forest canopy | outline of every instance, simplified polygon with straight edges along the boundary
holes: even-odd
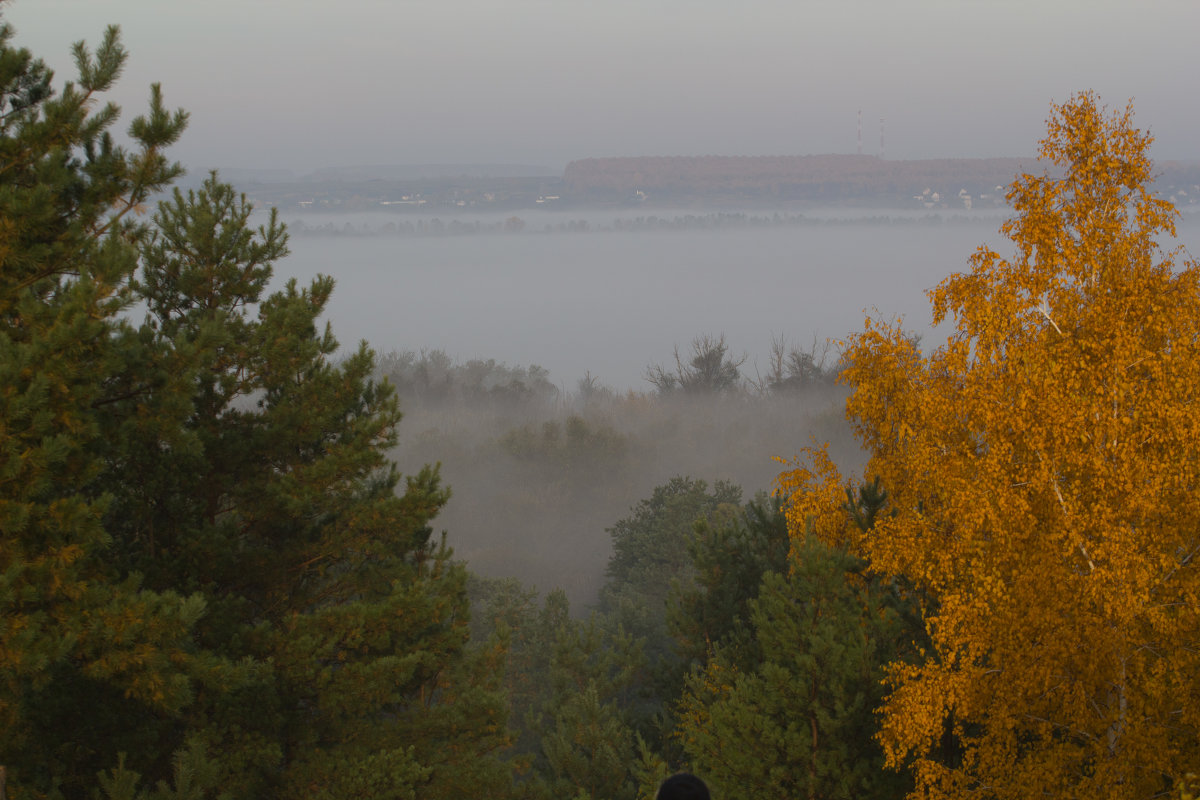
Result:
[[[1150,137],[1087,92],[1053,108],[1039,156],[1051,171],[1019,175],[1009,192],[1012,257],[985,248],[930,293],[935,322],[953,326],[947,342],[928,352],[900,326],[871,319],[835,356],[777,346],[766,372],[751,382],[721,336],[699,336],[691,351],[649,371],[657,392],[622,398],[630,409],[708,397],[736,405],[755,397],[794,411],[802,397],[843,398],[829,384],[840,371],[847,415],[869,459],[860,478],[845,479],[825,448],[783,474],[773,498],[716,477],[672,476],[603,528],[612,548],[595,608],[573,610],[563,589],[474,576],[433,527],[451,495],[435,465],[398,471],[400,393],[422,403],[472,402],[505,414],[559,401],[544,372],[409,353],[380,358],[364,343],[343,353],[322,316],[335,285],[328,275],[271,288],[275,265],[288,254],[288,232],[272,212],[253,225],[248,199],[214,173],[189,191],[171,188],[182,169],[166,155],[189,122],[153,85],[147,110],[118,137],[119,110],[102,102],[127,61],[117,28],[75,51],[77,78],[64,84],[0,28],[0,799],[405,798],[648,799],[671,772],[702,772],[719,796],[765,798],[1149,797],[1180,791],[1200,760],[1200,508],[1195,499],[1200,453],[1200,268],[1163,244],[1174,234],[1175,209],[1151,191]],[[588,413],[614,397],[589,380],[561,424],[519,420],[493,442],[530,482],[509,509],[553,493],[578,501],[595,468],[629,476],[638,438]]]
[[[148,112],[130,123],[131,150],[115,143],[116,108],[97,99],[117,78],[127,56],[113,27],[93,53],[80,43],[75,50],[78,79],[56,90],[46,66],[11,43],[13,31],[0,27],[0,258],[0,473],[0,614],[0,757],[13,797],[138,797],[140,777],[160,794],[375,796],[459,797],[509,785],[508,769],[492,755],[506,743],[504,702],[493,677],[494,650],[468,650],[466,577],[429,525],[448,496],[433,468],[401,478],[387,456],[400,415],[392,387],[373,380],[374,354],[364,346],[335,361],[336,339],[317,323],[334,284],[327,276],[267,292],[273,263],[287,254],[287,235],[274,216],[254,230],[245,199],[213,175],[197,190],[174,194],[146,215],[149,200],[181,173],[164,152],[185,130],[187,114],[167,111],[155,85]],[[140,323],[128,313],[136,303],[146,310]]]

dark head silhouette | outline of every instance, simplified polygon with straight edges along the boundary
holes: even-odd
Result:
[[[665,780],[661,785],[656,796],[656,800],[710,800],[710,794],[706,785],[699,777],[686,773],[679,773]]]

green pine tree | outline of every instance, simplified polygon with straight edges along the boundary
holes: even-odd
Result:
[[[102,484],[108,433],[124,424],[133,405],[126,400],[147,391],[146,381],[178,382],[177,374],[136,375],[143,340],[120,316],[132,300],[130,283],[146,228],[136,213],[180,172],[162,153],[185,128],[186,115],[166,112],[157,86],[152,87],[149,112],[129,125],[132,147],[117,146],[112,133],[119,111],[101,98],[117,79],[127,56],[113,27],[93,54],[81,42],[74,49],[78,78],[56,90],[50,69],[14,43],[12,27],[0,25],[0,384],[0,684],[0,758],[15,796],[61,787],[64,792],[82,791],[79,774],[107,766],[106,739],[116,721],[84,713],[88,698],[118,697],[148,718],[177,711],[189,701],[190,630],[204,611],[200,598],[147,590],[136,574],[114,574],[108,563],[109,534],[103,522],[113,503]]]
[[[327,276],[267,292],[273,262],[286,254],[286,235],[273,214],[255,231],[250,224],[251,207],[229,186],[211,176],[199,190],[176,194],[158,208],[153,235],[143,245],[144,272],[136,287],[148,310],[148,323],[161,347],[194,364],[191,397],[170,441],[137,438],[139,457],[109,470],[115,502],[108,522],[126,566],[165,588],[182,586],[204,595],[209,610],[198,626],[199,641],[222,662],[200,681],[203,694],[172,745],[197,735],[226,769],[226,783],[239,795],[399,796],[448,797],[504,787],[509,776],[496,755],[507,744],[492,651],[468,652],[466,576],[433,533],[431,521],[448,497],[432,468],[402,480],[385,453],[395,445],[400,413],[391,385],[372,381],[374,355],[365,345],[336,361],[337,341],[317,323],[334,286]]]
[[[628,711],[642,664],[641,643],[622,631],[613,631],[596,616],[586,621],[571,620],[566,613],[565,596],[558,592],[548,600],[541,623],[554,625],[546,690],[528,723],[542,730],[540,751],[534,761],[534,778],[526,794],[535,798],[579,797],[583,800],[632,800],[636,788],[633,773],[636,739]]]
[[[631,515],[618,521],[609,530],[614,546],[607,568],[607,581],[601,592],[599,610],[615,619],[634,635],[647,640],[650,658],[658,660],[672,656],[667,629],[667,608],[673,582],[690,585],[694,575],[690,548],[697,537],[696,525],[716,518],[726,522],[737,513],[741,498],[740,488],[719,480],[711,489],[705,481],[676,477],[654,489],[652,495],[635,505]]]
[[[721,517],[713,522],[701,521],[695,528],[696,536],[688,547],[695,574],[694,581],[678,583],[669,600],[667,622],[678,653],[690,667],[702,667],[715,646],[725,646],[727,655],[738,653],[737,663],[744,664],[759,659],[749,623],[749,604],[757,595],[765,573],[787,571],[790,542],[782,498],[759,495],[731,517]]]
[[[148,224],[136,214],[180,172],[161,153],[182,131],[186,117],[166,112],[155,87],[149,114],[131,125],[132,152],[117,146],[109,133],[118,112],[96,100],[117,78],[125,57],[114,28],[94,54],[77,47],[79,80],[55,93],[49,70],[11,42],[12,30],[0,26],[0,430],[0,757],[12,796],[92,796],[92,791],[236,797],[297,795],[446,798],[507,792],[510,772],[497,754],[509,743],[497,674],[502,653],[495,647],[468,648],[465,574],[430,525],[448,496],[433,468],[402,479],[387,458],[400,416],[392,388],[372,381],[373,353],[363,345],[339,360],[334,337],[317,324],[334,285],[328,277],[267,292],[272,262],[286,254],[286,234],[273,217],[253,231],[248,203],[213,175],[199,191],[174,194]],[[135,328],[122,314],[142,302],[147,322]]]
[[[751,621],[762,661],[747,668],[726,648],[719,648],[704,669],[692,674],[680,706],[679,737],[694,769],[709,781],[717,795],[751,798],[888,798],[901,796],[907,784],[906,776],[884,771],[882,751],[876,741],[874,711],[883,696],[882,676],[885,665],[906,650],[908,630],[902,599],[889,585],[862,574],[864,563],[841,551],[828,548],[811,537],[792,554],[789,574],[767,573],[757,599],[751,603]]]

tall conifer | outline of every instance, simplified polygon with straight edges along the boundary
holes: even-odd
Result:
[[[109,105],[96,110],[97,96],[117,79],[125,57],[114,27],[93,56],[81,45],[75,50],[80,79],[55,94],[49,69],[10,43],[12,30],[0,26],[0,697],[0,755],[13,795],[90,796],[97,786],[113,800],[137,795],[138,776],[228,796],[455,797],[503,792],[510,779],[495,753],[507,743],[494,648],[468,649],[464,573],[433,533],[431,521],[448,496],[433,468],[402,479],[387,457],[401,415],[390,385],[372,382],[373,355],[364,343],[339,360],[336,339],[318,323],[334,285],[328,276],[268,292],[273,263],[286,254],[286,234],[272,215],[254,230],[248,203],[214,175],[197,191],[175,193],[149,222],[140,215],[151,197],[180,173],[161,153],[185,127],[184,113],[167,114],[155,87],[149,113],[131,124],[132,152],[117,146],[109,133],[118,111]],[[127,320],[134,308],[146,321],[136,326]]]
[[[106,733],[106,720],[81,716],[68,728],[61,713],[85,695],[118,695],[154,714],[177,709],[189,700],[187,680],[180,672],[188,629],[202,611],[201,602],[143,590],[136,575],[112,576],[104,559],[109,540],[103,521],[112,501],[99,484],[104,465],[105,435],[130,408],[122,400],[140,387],[131,374],[138,338],[119,316],[130,301],[129,280],[137,264],[136,244],[146,229],[133,213],[180,172],[161,152],[184,130],[186,115],[166,112],[157,86],[152,88],[149,112],[129,126],[132,150],[116,145],[111,133],[119,112],[99,99],[119,76],[126,57],[114,27],[94,53],[75,45],[78,79],[56,92],[51,71],[24,49],[12,45],[12,27],[0,23],[0,533],[0,730],[0,758],[13,785],[72,785],[70,772],[90,764]]]

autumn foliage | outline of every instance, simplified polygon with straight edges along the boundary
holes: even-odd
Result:
[[[1174,235],[1175,208],[1151,194],[1150,136],[1134,127],[1131,106],[1112,114],[1087,92],[1053,109],[1039,154],[1055,171],[1019,176],[1007,197],[1016,215],[1001,228],[1016,247],[1009,259],[983,246],[971,258],[969,271],[951,276],[930,292],[934,323],[953,325],[945,344],[925,355],[898,325],[870,320],[846,347],[847,413],[871,456],[865,474],[887,486],[892,506],[858,545],[878,572],[905,577],[924,600],[931,650],[919,665],[892,666],[880,737],[892,767],[912,766],[921,798],[1150,797],[1169,789],[1200,760],[1200,577],[1195,560],[1200,548],[1200,284],[1197,263],[1160,245]],[[845,532],[828,506],[838,501],[836,473],[820,461],[781,477],[796,498],[790,520],[794,537],[808,530],[833,539]]]

